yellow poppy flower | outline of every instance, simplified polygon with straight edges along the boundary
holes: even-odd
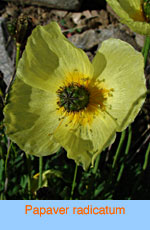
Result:
[[[128,26],[135,32],[145,35],[150,35],[150,0],[106,0],[119,17],[120,17],[120,21]]]
[[[146,91],[144,73],[144,64],[142,55],[127,43],[117,39],[105,40],[91,63],[86,55],[82,50],[77,48],[64,37],[57,23],[53,22],[45,26],[37,26],[29,38],[24,52],[17,69],[16,78],[8,97],[8,101],[4,111],[5,116],[6,130],[10,138],[20,146],[26,153],[38,156],[45,156],[55,153],[61,146],[66,149],[68,158],[74,159],[77,164],[82,164],[84,169],[88,168],[90,164],[101,151],[114,141],[116,132],[120,132],[126,128],[134,119],[138,113],[144,101]]]

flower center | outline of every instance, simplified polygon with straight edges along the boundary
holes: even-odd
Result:
[[[99,115],[106,111],[107,101],[108,97],[114,96],[113,95],[113,89],[108,89],[106,85],[105,84],[104,80],[98,81],[100,80],[90,79],[88,76],[77,71],[72,71],[74,72],[67,72],[66,77],[59,87],[57,91],[56,90],[57,97],[56,104],[57,102],[57,107],[56,107],[59,114],[60,126],[64,120],[64,123],[66,122],[66,126],[69,124],[75,125],[76,124],[83,125],[92,124],[93,120]]]
[[[144,15],[147,21],[150,22],[150,0],[144,0],[143,5],[143,9]]]
[[[72,83],[71,85],[63,87],[63,88],[61,87],[57,92],[59,99],[58,104],[60,107],[64,107],[64,109],[68,112],[78,111],[82,110],[86,107],[88,106],[89,102],[89,93],[87,89],[82,85],[78,85],[77,83]]]

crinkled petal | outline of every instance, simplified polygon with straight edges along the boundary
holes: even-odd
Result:
[[[130,18],[136,18],[138,20],[144,20],[143,14],[142,11],[142,2],[144,1],[140,0],[106,0],[112,8],[117,14],[120,18],[126,19],[128,20]]]
[[[108,3],[119,17],[127,20],[130,18],[128,12],[124,11],[126,10],[122,8],[121,5],[118,0],[106,0]]]
[[[119,3],[122,9],[128,13],[131,17],[138,14],[139,13],[141,13],[142,8],[141,8],[143,0],[118,0]],[[112,2],[114,1],[109,1]]]
[[[41,90],[33,88],[26,84],[17,77],[9,94],[8,102],[4,110],[5,119],[6,131],[9,137],[22,149],[28,154],[32,154],[38,156],[42,156],[49,155],[56,152],[60,147],[60,145],[52,140],[53,138],[52,133],[59,123],[58,117],[56,113],[56,105],[52,102],[56,100],[55,96],[51,93]]]
[[[100,115],[96,116],[91,125],[87,125],[83,126],[79,124],[72,125],[68,119],[67,118],[62,121],[62,123],[56,131],[55,130],[54,137],[57,142],[58,142],[66,149],[68,158],[74,159],[77,164],[82,164],[84,169],[86,170],[89,166],[92,162],[93,163],[97,155],[101,153],[101,151],[105,149],[108,145],[114,141],[116,130],[117,125],[115,121],[106,113],[101,113]]]
[[[82,50],[77,48],[66,39],[61,32],[60,28],[57,23],[53,22],[45,26],[37,26],[34,30],[32,34],[29,38],[27,43],[26,48],[20,61],[17,69],[17,73],[18,77],[31,86],[37,88],[44,90],[50,91],[56,91],[56,90],[60,84],[60,81],[63,82],[66,75],[70,72],[77,71],[90,77],[93,75],[93,69],[91,64],[86,54]]]
[[[107,63],[106,62],[105,56],[101,53],[99,52],[98,51],[96,55],[93,59],[92,64],[94,68],[93,78],[95,79],[102,73],[105,68]]]
[[[98,79],[103,80],[105,84],[108,89],[112,89],[112,96],[108,96],[107,103],[106,109],[109,114],[115,119],[118,125],[117,131],[122,131],[133,121],[140,110],[143,103],[145,99],[146,91],[144,72],[144,60],[142,54],[137,51],[130,45],[118,39],[108,39],[110,40],[104,41],[101,47],[98,51],[98,53],[102,53],[105,56],[107,63],[106,67]]]
[[[121,19],[121,22],[125,24],[129,27],[135,32],[143,35],[149,36],[150,34],[150,24],[146,22],[135,21],[132,19],[128,20],[124,19]]]
[[[60,143],[62,147],[64,147],[67,152],[67,157],[73,159],[78,164],[82,164],[85,170],[86,169],[87,169],[91,162],[92,157],[92,153],[93,147],[92,142],[89,136],[90,134],[89,130],[87,128],[85,132],[85,128],[84,131],[86,134],[86,135],[81,131],[83,131],[81,126],[78,125],[72,126],[70,122],[67,118],[64,118],[64,119],[59,127],[55,130],[54,135],[54,139],[55,141]],[[78,133],[80,132],[79,136],[75,134]],[[84,138],[83,136],[84,134]]]
[[[135,32],[145,35],[150,35],[150,24],[146,22],[146,21],[143,14],[142,5],[143,1],[141,0],[131,0],[133,1],[125,0],[106,0],[115,12],[120,18],[120,21],[128,26]]]

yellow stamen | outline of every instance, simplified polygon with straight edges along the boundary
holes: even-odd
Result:
[[[74,84],[85,87],[89,93],[89,104],[83,109],[79,111],[75,111],[67,112],[64,107],[58,107],[58,111],[64,118],[64,116],[69,118],[69,122],[73,125],[78,124],[82,125],[91,124],[95,116],[105,111],[106,107],[107,98],[110,96],[110,92],[114,90],[111,89],[107,89],[104,82],[103,81],[99,81],[93,80],[87,76],[76,71],[67,74],[65,80],[63,83],[60,87],[60,88],[64,87],[68,87],[69,85]],[[59,97],[58,100],[59,102]]]

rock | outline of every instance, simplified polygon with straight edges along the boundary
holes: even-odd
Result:
[[[92,16],[89,10],[86,10],[82,12],[83,16],[85,16],[86,19],[88,19],[92,17]]]
[[[120,23],[115,26],[112,24],[111,24],[105,29],[101,30],[100,35],[100,43],[105,40],[111,38],[115,38],[120,39],[132,45],[135,49],[139,50],[139,48],[136,42],[135,41],[134,36],[135,34],[131,32],[132,33],[128,33],[127,27],[124,25]]]
[[[50,14],[53,14],[60,18],[62,18],[66,16],[68,12],[63,10],[51,10]]]
[[[106,7],[107,11],[108,12],[115,18],[116,18],[119,22],[120,18],[109,5],[108,3]]]
[[[98,45],[99,41],[99,34],[93,30],[91,29],[89,30],[88,30],[84,32],[81,34],[76,34],[70,37],[69,39],[73,44],[79,48],[86,50],[89,50],[96,45]]]
[[[80,22],[82,14],[81,12],[76,12],[71,14],[73,15],[71,16],[72,20],[75,24],[80,24]]]
[[[136,39],[136,43],[140,46],[139,47],[143,48],[144,44],[145,36],[138,34],[136,34],[135,41]]]
[[[3,1],[14,2],[18,4],[30,4],[35,5],[46,6],[52,8],[68,10],[77,10],[79,9],[82,2],[82,0],[5,0]]]
[[[103,27],[108,25],[109,24],[108,15],[107,11],[103,10],[100,10],[98,20],[99,18],[99,21]]]
[[[76,34],[70,37],[69,40],[76,46],[85,50],[89,50],[96,46],[97,45],[101,44],[102,42],[103,41],[110,38],[118,38],[122,40],[127,42],[133,46],[137,49],[139,49],[134,39],[131,35],[126,32],[126,28],[122,24],[118,24],[118,25],[114,27],[114,25],[109,25],[107,28],[99,30],[93,30],[91,29],[86,31],[81,34]]]
[[[2,22],[3,24],[4,20],[1,16],[0,18],[0,70],[3,74],[4,76],[4,80],[8,86],[9,82],[10,84],[10,80],[12,76],[14,69],[13,63],[10,58],[5,48],[5,40],[2,27]]]

